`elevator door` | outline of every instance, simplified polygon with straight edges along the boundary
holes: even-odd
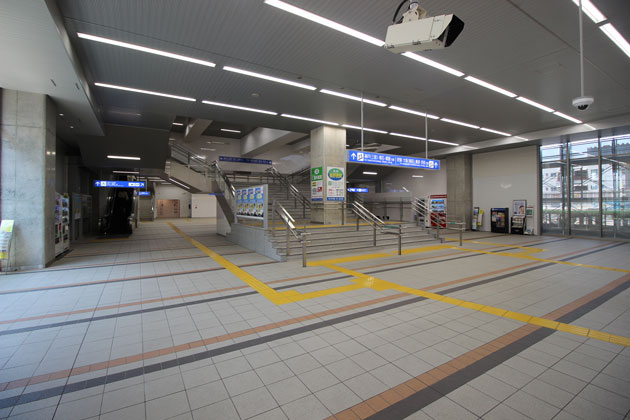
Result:
[[[158,202],[158,218],[180,218],[180,200],[159,199]]]

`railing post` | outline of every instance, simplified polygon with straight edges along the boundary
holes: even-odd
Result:
[[[286,257],[290,256],[290,230],[288,224],[286,227],[286,244],[287,252]]]
[[[400,200],[400,219],[399,219],[402,223],[403,219],[403,201],[401,197]]]
[[[345,225],[345,201],[342,201],[341,204],[341,215],[342,225]]]
[[[402,224],[399,225],[398,242],[398,254],[399,256],[402,255]]]
[[[272,220],[271,227],[272,237],[275,237],[275,210],[276,202],[274,199],[272,206]]]
[[[359,217],[357,213],[356,218],[356,231],[359,231]]]
[[[301,237],[302,239],[302,259],[303,267],[306,267],[307,265],[306,243],[306,232],[303,232]]]
[[[376,227],[377,226],[373,225],[373,246],[376,246]]]
[[[459,239],[459,246],[462,247],[463,239],[463,232],[464,228],[463,224],[460,228]]]

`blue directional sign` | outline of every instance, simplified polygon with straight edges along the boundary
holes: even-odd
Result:
[[[368,193],[369,191],[369,189],[367,188],[347,188],[348,193],[349,192],[356,193]]]
[[[139,191],[138,194],[140,196],[149,196],[151,195],[150,191]]]
[[[95,187],[123,188],[145,188],[146,185],[145,182],[135,181],[114,181],[96,180],[94,183]]]
[[[420,169],[439,170],[440,168],[440,161],[436,160],[386,154],[369,152],[363,152],[354,150],[350,150],[348,153],[348,162],[357,163],[376,165],[380,165],[396,167]]]
[[[254,159],[238,157],[224,156],[219,156],[219,160],[224,162],[243,163],[247,163],[267,165],[272,165],[272,160]]]

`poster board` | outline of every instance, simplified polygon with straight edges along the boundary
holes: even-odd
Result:
[[[236,219],[245,219],[262,221],[265,229],[267,226],[268,201],[267,184],[263,185],[253,186],[236,190]]]
[[[323,201],[323,169],[320,165],[320,167],[311,168],[311,201]]]
[[[2,220],[0,227],[0,260],[7,260],[7,263],[3,264],[3,266],[8,267],[8,260],[10,256],[10,251],[13,233],[14,227],[14,220]]]
[[[346,186],[345,177],[345,168],[339,167],[327,167],[326,175],[327,183],[327,195],[326,197],[327,201],[344,201],[345,199]]]
[[[512,214],[515,216],[525,216],[526,214],[527,202],[526,200],[513,200],[513,205]]]

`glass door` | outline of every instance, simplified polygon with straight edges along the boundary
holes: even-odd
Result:
[[[567,203],[565,190],[566,182],[566,145],[555,145],[553,146],[545,146],[541,148],[542,172],[542,232],[545,233],[568,235]]]
[[[584,236],[601,236],[601,228],[599,170],[599,140],[595,139],[569,143],[570,178],[569,182],[570,206],[570,234]]]
[[[602,139],[601,143],[602,165],[602,192],[603,214],[603,237],[630,239],[630,136],[622,136],[617,138],[610,138]]]

